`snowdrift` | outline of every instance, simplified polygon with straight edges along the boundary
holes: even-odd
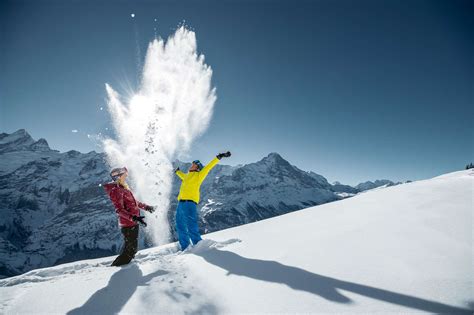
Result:
[[[32,271],[17,277],[0,280],[0,313],[57,313],[80,314],[147,313],[311,313],[388,313],[424,313],[473,314],[473,300],[472,222],[474,171],[468,170],[448,174],[431,179],[367,192],[351,198],[299,211],[254,223],[206,235],[204,241],[186,253],[178,253],[176,243],[140,251],[132,264],[122,268],[108,267],[114,257],[76,262]]]

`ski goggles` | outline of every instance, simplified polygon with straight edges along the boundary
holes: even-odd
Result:
[[[202,163],[198,160],[194,160],[192,163],[197,165],[200,171],[203,167]]]
[[[115,180],[122,175],[126,173],[128,173],[128,171],[126,167],[123,167],[119,168],[115,168],[110,172],[110,176],[111,176],[113,180]]]

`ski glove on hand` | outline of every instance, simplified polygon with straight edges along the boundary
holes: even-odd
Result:
[[[132,220],[135,222],[137,222],[146,227],[147,225],[145,221],[143,219],[146,217],[142,216],[132,216]]]
[[[224,157],[229,157],[231,156],[231,152],[229,151],[228,151],[224,153],[220,153],[216,156],[219,160],[223,158]]]
[[[156,210],[155,209],[153,206],[146,206],[144,209],[144,210],[149,212],[152,213]]]

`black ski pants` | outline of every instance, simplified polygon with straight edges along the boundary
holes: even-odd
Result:
[[[122,227],[121,229],[124,239],[124,245],[120,254],[114,261],[111,266],[119,266],[127,264],[133,259],[137,251],[138,246],[138,242],[139,226],[138,225],[131,227]]]

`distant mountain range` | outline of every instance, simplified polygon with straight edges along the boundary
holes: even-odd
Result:
[[[109,181],[109,169],[103,153],[70,151],[63,153],[51,149],[45,139],[34,140],[25,130],[21,129],[11,134],[0,133],[0,277],[12,276],[33,269],[76,260],[117,254],[122,241],[113,207],[99,184]],[[217,165],[211,172],[201,188],[200,226],[203,233],[219,230],[264,219],[316,205],[342,199],[370,189],[400,184],[387,180],[362,183],[354,187],[338,183],[330,184],[322,175],[301,170],[291,164],[276,153],[271,153],[258,162],[240,166]],[[169,216],[170,226],[174,226],[174,210],[180,183],[176,180],[173,184],[173,191]],[[190,164],[176,160],[175,165],[186,170]],[[142,235],[141,246],[146,246]]]

